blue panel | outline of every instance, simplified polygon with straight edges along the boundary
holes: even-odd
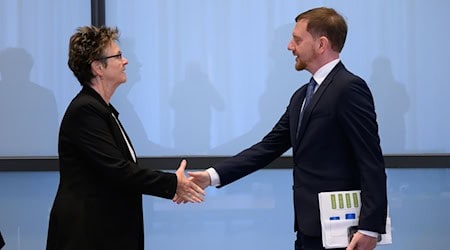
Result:
[[[233,249],[238,250],[259,249],[263,250],[284,249],[292,249],[295,236],[293,230],[292,183],[290,170],[262,170],[221,189],[209,188],[205,203],[177,205],[168,200],[146,196],[144,200],[145,234],[146,249],[158,250],[173,249],[222,250]],[[388,169],[388,192],[390,215],[392,222],[393,245],[380,246],[376,249],[397,249],[419,250],[428,249],[430,245],[435,249],[446,249],[450,243],[448,235],[448,223],[450,216],[450,169],[416,169],[406,170]],[[58,183],[58,174],[54,172],[0,172],[0,229],[7,243],[5,250],[44,249],[48,224],[48,215]]]

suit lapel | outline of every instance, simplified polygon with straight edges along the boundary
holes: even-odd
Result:
[[[326,91],[329,85],[332,84],[335,75],[339,70],[343,68],[343,63],[339,62],[320,85],[314,94],[311,100],[311,101],[304,111],[302,121],[296,142],[297,145],[299,145],[301,140],[302,139],[310,120],[310,118],[316,106],[317,105],[318,105],[320,100]],[[304,98],[304,94],[303,94],[303,100]]]

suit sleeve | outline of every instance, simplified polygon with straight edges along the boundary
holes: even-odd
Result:
[[[339,107],[339,120],[352,146],[357,167],[360,175],[362,208],[360,214],[359,229],[377,232],[381,233],[385,233],[385,227],[387,212],[386,177],[384,161],[380,146],[380,140],[378,134],[378,128],[372,95],[365,82],[358,78],[350,83],[343,92]]]
[[[151,170],[142,168],[127,158],[120,149],[119,145],[121,138],[114,137],[113,131],[115,124],[110,112],[106,109],[95,103],[89,103],[74,109],[66,117],[67,121],[61,129],[62,143],[74,143],[71,146],[76,148],[75,152],[80,152],[85,164],[92,168],[95,173],[107,181],[123,187],[123,188],[142,193],[170,199],[175,195],[177,183],[177,179],[175,174]],[[65,155],[65,157],[70,159],[71,155]]]
[[[220,177],[221,185],[220,187],[229,184],[266,166],[285,152],[291,147],[289,123],[289,107],[271,131],[259,142],[237,154],[233,157],[222,162],[214,166],[214,168]]]

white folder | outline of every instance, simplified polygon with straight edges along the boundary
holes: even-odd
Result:
[[[347,191],[325,192],[319,193],[319,202],[321,222],[322,232],[322,240],[324,248],[340,248],[347,247],[351,238],[352,232],[356,231],[356,228],[358,224],[361,205],[360,190],[355,190],[351,191]],[[382,234],[377,244],[392,244],[391,225],[391,221],[388,213],[386,224],[386,234]]]

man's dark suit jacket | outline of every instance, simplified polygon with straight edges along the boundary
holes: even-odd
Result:
[[[292,147],[293,151],[294,166],[293,175],[294,181],[293,190],[294,195],[295,229],[309,236],[321,236],[318,200],[318,192],[332,191],[361,190],[362,206],[360,216],[359,229],[385,233],[385,226],[387,211],[386,178],[384,162],[380,146],[373,99],[370,91],[365,81],[349,72],[340,61],[333,69],[316,91],[309,105],[304,111],[303,121],[297,139],[296,134],[299,115],[306,91],[306,85],[297,90],[292,97],[286,111],[272,130],[258,143],[227,160],[214,166],[219,176],[223,186],[264,167]]]
[[[118,113],[112,106],[105,103],[98,93],[89,87],[84,87],[69,105],[61,124],[59,138],[59,145],[60,181],[55,200],[51,211],[47,243],[47,250],[125,249],[144,250],[144,244],[142,198],[142,194],[152,195],[164,198],[173,198],[176,192],[177,180],[175,174],[160,172],[142,168],[135,164],[119,126],[112,114],[117,117]]]

